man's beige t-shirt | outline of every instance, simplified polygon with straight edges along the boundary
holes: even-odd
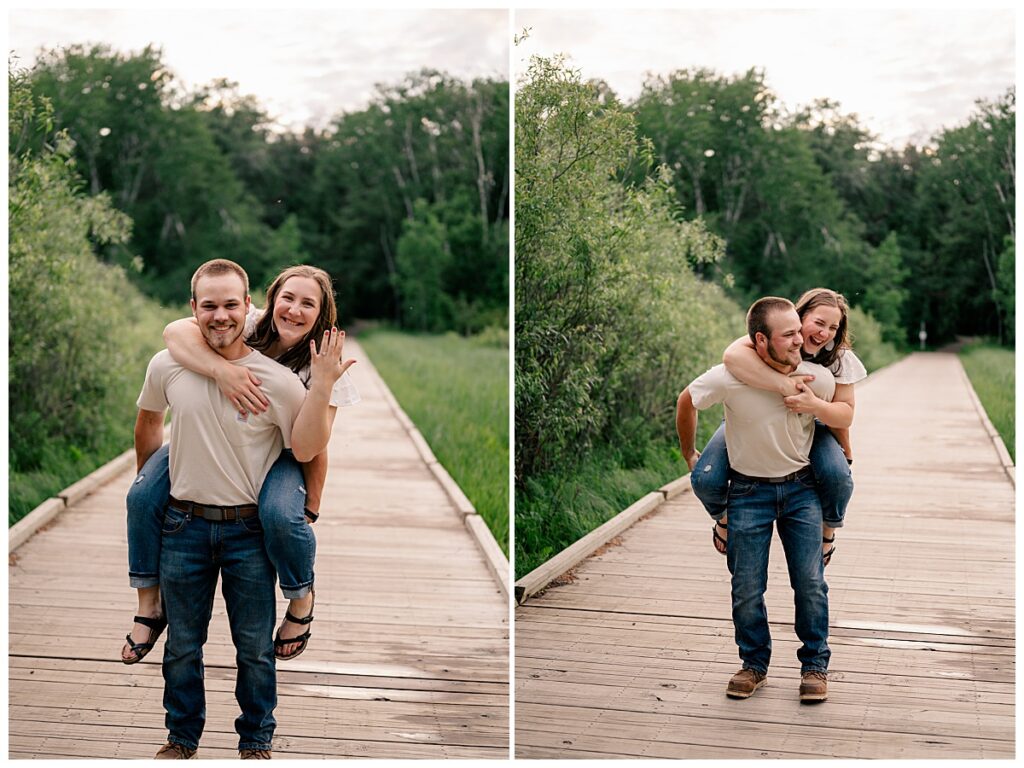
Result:
[[[142,391],[137,402],[139,409],[158,412],[171,408],[173,415],[170,430],[170,463],[171,494],[178,499],[213,505],[256,504],[263,481],[284,447],[290,447],[291,428],[304,400],[306,390],[292,371],[255,350],[232,363],[246,366],[257,375],[271,405],[263,414],[242,416],[221,393],[212,379],[193,372],[176,363],[166,349],[151,358]]]
[[[780,394],[748,386],[737,379],[722,365],[717,365],[689,384],[692,403],[700,411],[720,402],[725,404],[725,434],[730,466],[740,473],[757,477],[781,477],[797,471],[808,465],[814,433],[814,417],[810,414],[796,414],[787,409]],[[804,361],[796,372],[815,375],[809,387],[821,399],[831,401],[835,392],[835,381],[832,373],[822,366]]]

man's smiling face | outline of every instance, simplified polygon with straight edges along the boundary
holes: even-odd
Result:
[[[240,345],[246,315],[249,305],[249,298],[245,293],[245,287],[240,277],[233,273],[223,273],[217,275],[201,277],[196,284],[196,297],[192,302],[192,309],[200,329],[208,344],[222,355],[231,355],[240,351],[234,348],[236,344]]]

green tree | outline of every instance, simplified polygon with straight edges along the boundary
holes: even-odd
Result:
[[[402,234],[397,244],[395,282],[400,302],[401,316],[404,326],[418,331],[440,331],[449,326],[451,319],[451,299],[444,290],[444,277],[451,259],[443,226],[425,201],[417,200],[414,204],[414,216],[403,222]]]
[[[107,261],[139,267],[134,256],[141,256],[142,283],[149,292],[165,300],[183,299],[181,287],[199,263],[227,253],[249,270],[255,282],[264,278],[267,267],[262,248],[269,231],[260,221],[258,205],[239,180],[195,102],[179,92],[159,50],[150,46],[137,53],[120,54],[103,45],[87,47],[78,45],[44,54],[30,74],[32,90],[54,104],[54,123],[64,129],[74,143],[75,158],[87,179],[89,194],[108,193],[112,204],[135,221],[129,244],[110,244],[100,252]]]

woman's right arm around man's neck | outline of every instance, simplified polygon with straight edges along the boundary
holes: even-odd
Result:
[[[245,366],[232,364],[209,347],[194,318],[182,318],[167,325],[163,333],[164,342],[173,359],[180,365],[194,372],[214,380],[220,390],[231,402],[238,411],[256,414],[266,411],[270,403],[259,388],[260,380]]]
[[[796,395],[798,391],[796,380],[773,369],[764,362],[757,353],[752,342],[748,336],[737,338],[723,353],[723,362],[730,374],[749,386],[759,389],[776,392],[784,396]]]

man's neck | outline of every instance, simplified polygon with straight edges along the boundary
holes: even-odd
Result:
[[[758,350],[760,359],[770,367],[779,372],[788,375],[796,371],[797,366],[791,365],[787,363],[779,363],[769,355],[765,354],[760,354],[760,350]]]
[[[245,357],[250,354],[253,350],[240,339],[228,347],[221,349],[215,349],[213,350],[227,360],[232,361],[238,360]]]

